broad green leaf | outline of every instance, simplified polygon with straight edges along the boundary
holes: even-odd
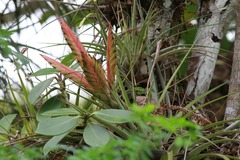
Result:
[[[57,116],[72,115],[78,115],[79,113],[78,111],[72,108],[61,108],[57,109],[48,111],[42,113],[43,116],[49,116],[47,117]]]
[[[56,69],[52,68],[43,68],[45,69],[41,69],[37,71],[36,72],[31,74],[31,76],[37,76],[48,75],[57,73]]]
[[[8,133],[8,132],[10,128],[11,124],[15,118],[16,116],[16,114],[10,114],[8,115],[3,117],[0,121],[0,132],[7,133]]]
[[[98,147],[106,145],[109,141],[110,139],[110,135],[107,129],[99,125],[95,124],[88,124],[85,128],[83,134],[83,136],[85,143],[93,147]]]
[[[61,95],[57,95],[53,97],[52,97],[45,102],[44,104],[39,110],[36,116],[37,120],[40,121],[43,119],[48,118],[50,117],[48,116],[43,115],[43,113],[49,111],[57,109],[59,109],[65,106],[65,104],[61,99]]]
[[[61,117],[51,118],[47,118],[40,121],[36,130],[36,133],[40,134],[45,135],[53,136],[63,134],[70,131],[75,128],[78,123],[79,119],[79,116],[63,116]]]
[[[115,123],[123,123],[130,122],[134,120],[134,116],[133,116],[135,113],[131,111],[126,110],[114,109],[108,109],[104,110],[101,110],[94,113],[96,116],[97,117],[108,122]]]
[[[51,151],[57,148],[57,144],[69,133],[67,131],[66,133],[52,137],[44,146],[43,148],[43,152],[45,156]]]
[[[33,88],[29,93],[29,94],[28,98],[30,103],[34,104],[38,98],[42,93],[52,82],[54,78],[49,78],[51,79],[48,79],[40,83]]]

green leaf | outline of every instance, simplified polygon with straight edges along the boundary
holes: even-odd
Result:
[[[33,88],[30,92],[28,98],[30,103],[34,104],[38,98],[42,93],[52,82],[54,78],[49,78],[51,79],[48,79],[40,83]]]
[[[85,16],[84,16],[79,25],[79,28],[86,24],[85,21],[87,21],[89,17],[94,17],[95,14],[94,13],[90,13],[88,14]]]
[[[21,61],[21,64],[19,68],[16,69],[19,69],[23,66],[21,65],[25,65],[29,63],[30,62],[29,58],[25,56],[21,53],[17,52],[13,52],[12,50],[11,54],[15,56],[16,56],[17,59]]]
[[[49,10],[47,11],[45,11],[40,18],[39,22],[42,24],[48,20],[52,15],[53,17],[53,12]]]
[[[200,145],[199,145],[192,150],[188,153],[188,157],[191,157],[191,159],[195,159],[193,157],[197,156],[198,155],[204,150],[205,150],[211,146],[215,145],[216,146],[221,143],[239,143],[239,140],[235,139],[223,138],[225,139],[220,139],[207,142]]]
[[[0,37],[7,38],[11,36],[14,32],[12,31],[7,30],[3,29],[0,28]]]
[[[42,114],[45,113],[45,112],[57,109],[59,109],[65,106],[65,104],[61,99],[61,95],[57,95],[53,97],[52,97],[46,101],[42,107],[41,107],[37,113],[36,118],[39,122],[40,121],[46,118],[49,118],[49,116],[46,116]]]
[[[195,5],[198,3],[194,2],[193,3],[189,1],[186,3],[185,4],[186,6],[183,12],[185,13],[183,13],[183,17],[185,21],[185,22],[189,22],[190,20],[197,19],[198,14],[197,16],[198,5]]]
[[[98,147],[106,145],[109,141],[110,139],[110,135],[107,129],[99,125],[95,124],[88,124],[85,128],[83,134],[83,136],[85,143],[93,147]]]
[[[72,64],[75,60],[75,55],[72,53],[71,53],[66,56],[65,57],[65,58],[60,62],[66,66],[68,66],[72,65]]]
[[[113,123],[123,123],[130,122],[134,120],[134,112],[126,110],[114,109],[107,109],[105,110],[101,110],[94,113],[96,116],[97,117],[108,122]]]
[[[78,111],[72,108],[61,108],[57,109],[48,111],[42,113],[43,116],[47,116],[49,117],[54,116],[58,116],[73,115],[78,115],[79,113]]]
[[[10,114],[8,115],[3,117],[0,121],[0,132],[7,133],[8,133],[8,132],[10,128],[11,124],[15,118],[16,116],[16,114]]]
[[[204,154],[200,154],[195,157],[193,157],[195,158],[191,160],[201,160],[207,158],[205,159],[210,159],[208,158],[213,157],[213,159],[217,159],[218,156],[219,158],[225,160],[229,160],[231,159],[226,156],[222,154],[214,153],[206,153]]]
[[[66,133],[52,137],[44,146],[43,148],[43,152],[45,156],[51,151],[57,148],[57,144],[69,133],[67,131]]]
[[[9,48],[9,42],[7,40],[0,38],[0,50],[1,54],[3,57],[4,58],[8,58],[11,53],[13,52],[11,48]]]
[[[37,71],[36,72],[31,74],[31,76],[40,76],[45,75],[56,74],[57,73],[56,69],[52,68],[43,68],[45,69],[41,69]]]
[[[40,121],[36,130],[36,133],[40,134],[45,135],[53,136],[63,134],[70,131],[75,128],[78,123],[79,119],[79,116],[61,116],[63,117],[49,118],[43,119]]]

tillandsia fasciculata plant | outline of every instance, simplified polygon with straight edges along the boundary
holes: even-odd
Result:
[[[51,158],[58,153],[61,157],[74,153],[69,159],[84,159],[89,160],[95,157],[100,157],[99,159],[141,159],[146,160],[155,158],[164,160],[167,159],[192,159],[196,160],[206,157],[224,157],[225,159],[234,158],[233,156],[220,154],[214,151],[216,144],[238,143],[238,139],[219,139],[219,136],[225,136],[229,134],[236,134],[239,130],[225,130],[221,127],[227,121],[212,123],[194,113],[187,109],[191,106],[210,93],[218,88],[213,89],[189,103],[185,107],[169,105],[164,106],[148,105],[131,105],[124,85],[125,75],[121,75],[121,65],[118,64],[118,55],[116,49],[122,45],[121,38],[112,32],[111,24],[108,27],[108,33],[106,36],[106,42],[102,53],[106,58],[106,70],[102,64],[89,54],[75,35],[62,19],[59,19],[66,40],[72,51],[65,59],[59,62],[42,54],[44,59],[50,63],[55,69],[49,72],[56,74],[57,83],[60,87],[61,94],[46,99],[41,106],[36,115],[38,122],[36,131],[33,139],[31,130],[30,135],[25,138],[11,135],[11,126],[16,115],[9,115],[0,120],[0,124],[4,129],[1,136],[6,140],[10,137],[15,141],[10,141],[5,144],[10,146],[23,140],[27,142],[40,143],[44,144],[43,149],[44,155]],[[67,78],[71,79],[79,87],[89,93],[90,98],[86,98],[86,102],[73,104],[69,101],[64,82]],[[29,103],[36,105],[41,93],[51,84],[54,78],[49,78],[35,86],[28,94],[28,99]],[[65,60],[73,55],[83,72],[76,71]],[[175,116],[164,117],[164,112],[170,109],[173,112],[177,112]],[[185,119],[187,118],[193,120],[199,124],[202,122],[203,128]],[[44,97],[53,91],[51,88]],[[144,33],[144,27],[140,32]],[[40,72],[32,74],[35,75],[40,74]],[[74,149],[69,146],[75,146]],[[200,106],[197,109],[204,107]]]
[[[107,47],[107,51],[106,55],[107,59],[107,74],[105,74],[104,70],[101,63],[94,58],[89,55],[83,46],[75,35],[62,19],[58,20],[60,21],[65,38],[73,53],[79,65],[83,70],[83,74],[80,73],[46,56],[42,55],[43,58],[47,61],[58,71],[66,77],[71,79],[77,84],[83,87],[87,91],[93,95],[106,104],[112,106],[109,108],[114,108],[111,103],[114,98],[111,93],[114,88],[114,84],[116,73],[116,51],[113,38],[111,25],[109,25],[108,34]],[[106,106],[100,106],[98,107],[106,108]]]
[[[180,146],[185,146],[193,140],[192,138],[199,134],[199,128],[195,125],[183,119],[179,120],[173,118],[168,123],[168,119],[155,117],[150,114],[154,112],[154,105],[144,107],[128,106],[122,102],[121,94],[116,93],[116,82],[115,77],[119,78],[122,76],[117,76],[117,62],[116,47],[111,25],[109,25],[106,43],[106,73],[102,65],[102,64],[93,57],[89,55],[81,43],[64,21],[63,19],[59,19],[66,40],[83,72],[83,74],[47,56],[43,55],[41,56],[61,74],[70,79],[84,90],[91,94],[92,98],[88,102],[88,106],[92,105],[96,106],[94,110],[89,110],[85,107],[76,106],[66,101],[62,101],[59,96],[53,97],[46,101],[37,114],[37,118],[39,122],[36,132],[39,134],[53,136],[45,145],[43,149],[46,156],[63,138],[63,141],[69,136],[78,141],[82,140],[81,135],[86,144],[96,147],[101,147],[106,145],[110,142],[112,138],[117,137],[123,140],[127,140],[135,132],[139,132],[139,136],[147,140],[149,145],[148,149],[153,150],[157,150],[163,141],[167,141],[172,134],[179,134],[179,129],[189,127],[196,131],[195,135],[187,134],[183,137],[184,141],[180,142],[179,139],[177,145]],[[68,104],[69,108],[63,107],[64,103]],[[152,156],[154,154],[146,152],[146,155]],[[161,122],[165,127],[160,127]],[[144,125],[148,123],[153,125]],[[124,150],[123,146],[119,146]],[[181,124],[175,122],[182,122]],[[164,153],[160,151],[162,155]]]
[[[50,17],[54,7],[57,14],[64,16],[68,24],[75,24],[81,21],[79,27],[87,25],[94,29],[94,38],[96,38],[93,43],[81,43],[62,19],[59,20],[67,42],[72,52],[55,60],[44,55],[42,56],[55,68],[45,68],[30,74],[28,78],[35,77],[41,82],[36,85],[31,83],[33,88],[29,92],[24,83],[24,78],[18,74],[21,85],[21,91],[16,92],[10,77],[4,78],[10,80],[4,82],[9,88],[12,97],[19,115],[15,114],[3,115],[0,121],[0,143],[13,148],[2,148],[0,156],[15,159],[30,157],[21,153],[25,150],[15,145],[21,143],[25,148],[35,146],[43,146],[43,152],[48,159],[55,159],[67,157],[73,154],[69,159],[130,159],[163,159],[184,159],[195,160],[207,158],[224,159],[239,159],[239,126],[239,119],[212,122],[197,113],[203,113],[203,107],[228,96],[225,90],[224,96],[201,105],[207,95],[221,86],[208,90],[209,81],[212,77],[206,73],[214,68],[216,57],[221,43],[227,42],[221,40],[224,35],[222,32],[232,18],[225,18],[228,14],[232,17],[234,1],[220,0],[207,0],[197,4],[197,0],[177,0],[151,1],[147,0],[89,1],[83,4],[76,4],[59,1],[48,1],[30,2],[26,5],[15,3],[16,13],[23,11],[30,6],[33,11],[40,9],[44,12],[40,21],[44,21]],[[15,55],[7,50],[1,50],[3,56],[10,55],[16,63],[21,60],[18,55],[25,56],[24,52]],[[193,87],[194,94],[190,97],[186,94],[187,86]],[[193,71],[193,76],[199,75],[201,77],[185,80],[192,77],[187,70],[188,65]],[[196,63],[197,58],[202,63],[212,62],[210,67]],[[3,14],[1,20],[6,21],[11,13]],[[21,69],[26,66],[23,60],[16,68]],[[68,84],[79,88],[76,92],[70,89]],[[2,38],[3,46],[8,46],[12,43],[4,43],[6,38]],[[43,81],[37,78],[43,74],[47,79]],[[193,25],[192,20],[198,21],[198,25]],[[19,96],[25,104],[19,103]],[[234,122],[227,128],[226,123]],[[80,93],[84,90],[88,97]],[[73,101],[69,96],[77,96]],[[95,60],[100,54],[101,60]],[[55,76],[49,78],[50,74]],[[79,101],[85,99],[84,103]],[[36,154],[31,158],[36,158]]]
[[[86,104],[74,105],[67,101],[69,99],[62,99],[62,95],[58,95],[47,100],[37,114],[37,119],[39,122],[37,128],[36,133],[41,135],[52,136],[44,146],[43,151],[45,155],[59,146],[58,143],[65,144],[65,150],[70,138],[72,145],[81,142],[79,147],[86,144],[92,147],[98,147],[98,149],[90,148],[85,149],[88,159],[93,156],[112,157],[117,157],[121,159],[125,157],[134,157],[138,159],[145,159],[158,157],[162,159],[192,157],[195,159],[211,156],[211,154],[199,154],[203,151],[206,150],[215,143],[225,142],[223,141],[214,141],[218,132],[207,135],[201,136],[199,126],[188,121],[184,118],[188,118],[196,122],[205,126],[202,131],[204,133],[209,131],[213,124],[207,120],[193,113],[188,108],[202,98],[218,88],[213,89],[193,101],[184,107],[176,106],[160,106],[148,105],[144,106],[130,105],[130,102],[126,103],[128,98],[122,82],[124,76],[120,75],[117,53],[116,51],[117,45],[115,42],[121,43],[118,36],[116,41],[110,24],[108,27],[108,33],[106,37],[105,55],[106,57],[106,73],[102,64],[89,54],[87,52],[83,45],[64,21],[63,19],[59,19],[65,38],[83,72],[81,73],[64,64],[46,56],[42,55],[44,59],[48,62],[61,74],[70,79],[76,84],[91,95]],[[127,143],[137,143],[133,141],[141,142],[139,150],[144,153],[140,158],[138,153],[126,152],[128,150],[134,149],[133,145],[127,145]],[[163,112],[170,109],[172,112],[179,111],[176,117],[182,116],[181,118],[169,117],[163,117]],[[103,155],[103,152],[111,147],[118,148],[124,153],[113,152]],[[81,152],[74,151],[77,157],[83,159]],[[194,141],[201,141],[201,148],[195,145]],[[212,153],[217,157],[220,156],[229,157],[224,155]],[[227,131],[223,134],[231,133]],[[144,149],[143,141],[146,145]],[[224,123],[220,123],[216,125],[219,125]],[[121,93],[118,93],[120,89]]]

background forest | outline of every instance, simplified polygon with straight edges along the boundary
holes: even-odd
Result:
[[[240,155],[239,123],[240,119],[240,20],[240,2],[236,0],[97,0],[80,1],[68,0],[63,1],[53,0],[26,1],[18,0],[6,0],[1,2],[0,25],[0,104],[1,111],[0,122],[0,156],[7,160],[12,159],[65,159],[72,160],[79,159],[88,160],[93,159],[146,160],[150,159],[162,160],[239,159]],[[23,33],[32,28],[36,29],[36,34],[56,22],[60,25],[51,32],[61,30],[63,37],[62,42],[58,39],[50,44],[47,40],[51,35],[45,37],[47,42],[44,48],[17,42],[16,36],[24,37]],[[14,66],[14,73],[9,73],[10,66]],[[34,57],[37,51],[39,58]],[[86,34],[90,34],[86,39]],[[50,47],[53,51],[49,52]]]

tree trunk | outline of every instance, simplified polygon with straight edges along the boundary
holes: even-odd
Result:
[[[201,95],[206,92],[209,88],[212,79],[215,66],[220,47],[220,42],[224,35],[224,33],[234,15],[233,8],[234,4],[233,4],[236,0],[228,1],[230,0],[199,0],[199,17],[198,22],[199,28],[195,40],[195,44],[200,50],[193,52],[192,57],[190,61],[189,68],[189,74],[190,76],[186,92],[187,96],[193,99]],[[204,99],[200,102],[204,104]]]
[[[238,2],[238,3],[236,6],[236,30],[234,46],[234,52],[232,68],[230,81],[229,88],[229,93],[234,93],[232,92],[240,91],[240,2]],[[225,114],[225,119],[229,120],[230,119],[239,118],[240,116],[240,94],[239,92],[237,93],[232,95],[228,97],[227,102],[227,104]]]

